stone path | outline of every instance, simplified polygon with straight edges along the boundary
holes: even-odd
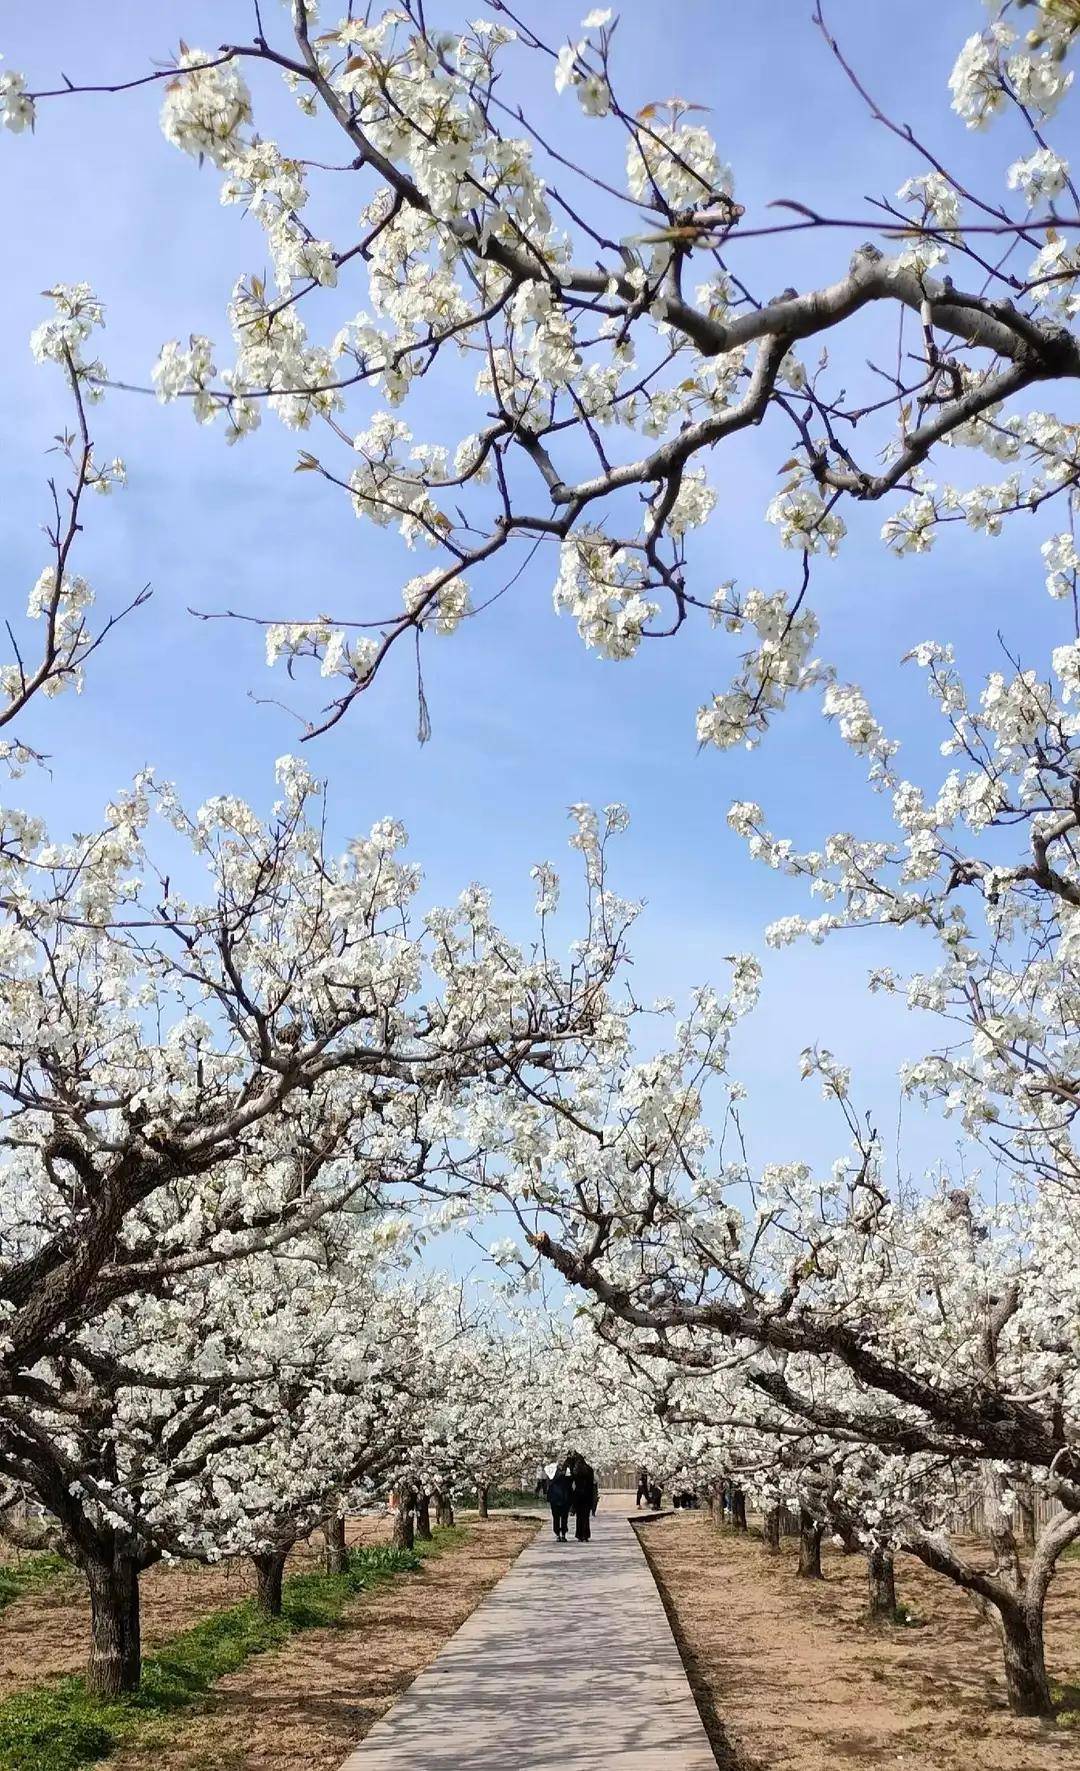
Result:
[[[716,1762],[701,1723],[657,1589],[627,1515],[633,1511],[633,1496],[604,1494],[589,1544],[555,1543],[548,1525],[345,1764],[340,1771],[716,1771]]]

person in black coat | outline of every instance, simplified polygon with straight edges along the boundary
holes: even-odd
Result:
[[[567,1541],[567,1534],[572,1495],[571,1479],[560,1465],[547,1483],[547,1498],[551,1510],[553,1532],[557,1540],[563,1542]]]
[[[573,1458],[572,1471],[572,1507],[575,1517],[575,1537],[577,1541],[591,1541],[591,1517],[595,1512],[599,1496],[598,1486],[593,1468],[583,1456],[578,1455]]]

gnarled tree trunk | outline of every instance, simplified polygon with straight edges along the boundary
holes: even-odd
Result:
[[[738,1487],[733,1487],[731,1494],[731,1511],[733,1527],[737,1530],[747,1531],[746,1500],[744,1491]]]
[[[997,1606],[1003,1644],[1006,1685],[1009,1704],[1014,1714],[1026,1716],[1051,1716],[1054,1709],[1046,1672],[1042,1605],[1018,1601]]]
[[[415,1537],[412,1508],[412,1495],[403,1493],[398,1499],[392,1538],[393,1546],[398,1549],[410,1550],[414,1548]]]
[[[800,1508],[799,1523],[799,1535],[800,1543],[797,1576],[806,1579],[823,1579],[821,1563],[821,1545],[824,1526],[805,1508]]]
[[[432,1537],[429,1497],[426,1493],[422,1493],[417,1496],[415,1532],[416,1538],[422,1541],[431,1541]]]
[[[486,1485],[478,1486],[478,1515],[480,1519],[487,1519],[489,1515],[489,1490]]]
[[[779,1504],[768,1509],[764,1516],[762,1530],[763,1540],[766,1548],[773,1552],[779,1552],[781,1544],[781,1513]]]
[[[452,1502],[448,1494],[440,1492],[436,1498],[436,1523],[440,1526],[454,1526],[454,1511]]]
[[[251,1559],[256,1571],[256,1601],[259,1608],[266,1616],[279,1617],[282,1611],[282,1594],[284,1570],[288,1551],[276,1550],[253,1554]]]
[[[82,1564],[89,1591],[91,1610],[91,1644],[86,1676],[87,1687],[97,1696],[110,1697],[138,1690],[141,1672],[141,1643],[138,1565],[132,1558],[118,1554],[110,1558],[84,1557]]]
[[[875,1544],[869,1552],[867,1565],[868,1579],[868,1615],[873,1622],[894,1622],[897,1605],[895,1583],[894,1558],[891,1550],[884,1546]]]
[[[1001,1517],[989,1521],[1000,1564],[993,1572],[964,1561],[942,1537],[917,1531],[910,1532],[906,1544],[929,1568],[948,1577],[973,1596],[985,1616],[994,1622],[1001,1638],[1008,1702],[1014,1714],[1029,1716],[1052,1716],[1054,1708],[1046,1673],[1044,1642],[1044,1604],[1061,1553],[1080,1537],[1080,1515],[1062,1509],[1040,1529],[1026,1574]]]
[[[1044,1640],[1044,1605],[1052,1567],[1041,1580],[1040,1559],[1036,1553],[1026,1578],[1010,1515],[1004,1505],[1004,1479],[996,1469],[983,1471],[984,1499],[988,1531],[995,1554],[997,1583],[1008,1591],[993,1594],[991,1614],[1001,1633],[1008,1703],[1014,1714],[1046,1717],[1054,1712],[1046,1674]]]

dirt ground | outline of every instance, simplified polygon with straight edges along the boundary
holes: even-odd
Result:
[[[220,1681],[208,1706],[170,1731],[168,1739],[122,1752],[104,1763],[109,1771],[222,1771],[332,1771],[361,1740],[503,1574],[534,1533],[535,1525],[495,1516],[486,1522],[470,1522],[468,1541],[441,1554],[415,1575],[391,1581],[372,1595],[359,1598],[336,1627],[301,1633],[275,1653],[254,1657],[240,1671]]]
[[[47,1679],[82,1669],[89,1647],[89,1604],[81,1575],[60,1576],[40,1591],[14,1600],[0,1614],[0,1699]],[[144,1651],[148,1651],[185,1630],[211,1611],[240,1602],[254,1587],[254,1574],[247,1557],[209,1567],[192,1564],[159,1565],[146,1572],[141,1581],[141,1620]],[[348,1520],[347,1542],[369,1544],[389,1541],[392,1523],[386,1514]],[[286,1573],[297,1573],[317,1563],[322,1547],[316,1538],[294,1549]]]
[[[997,1636],[962,1593],[909,1557],[897,1559],[898,1600],[913,1610],[921,1626],[875,1630],[862,1623],[866,1569],[863,1558],[825,1550],[823,1583],[797,1580],[797,1543],[787,1539],[781,1556],[769,1555],[758,1539],[723,1534],[700,1514],[682,1514],[641,1527],[640,1536],[664,1596],[721,1771],[983,1771],[1065,1771],[1080,1764],[1080,1732],[1012,1717],[1005,1704]],[[1063,1560],[1047,1605],[1047,1652],[1051,1678],[1080,1685],[1080,1559]]]

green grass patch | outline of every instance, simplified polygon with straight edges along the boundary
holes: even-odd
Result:
[[[21,1561],[0,1566],[0,1610],[24,1594],[39,1591],[59,1576],[73,1573],[72,1564],[62,1556],[53,1552],[44,1552],[27,1557]]]
[[[38,1688],[0,1704],[0,1771],[77,1771],[142,1736],[159,1738],[163,1721],[204,1699],[218,1679],[236,1670],[252,1656],[278,1646],[300,1631],[335,1624],[353,1599],[396,1576],[415,1571],[427,1557],[441,1553],[465,1534],[447,1529],[412,1552],[381,1546],[351,1551],[345,1573],[334,1576],[315,1571],[290,1577],[284,1583],[282,1617],[266,1618],[251,1599],[213,1613],[145,1660],[140,1691],[128,1697],[104,1702],[87,1692],[83,1679],[75,1676]]]
[[[536,1496],[535,1492],[511,1488],[499,1488],[489,1490],[488,1506],[493,1509],[514,1510],[522,1508],[534,1508],[547,1505],[546,1501]]]

